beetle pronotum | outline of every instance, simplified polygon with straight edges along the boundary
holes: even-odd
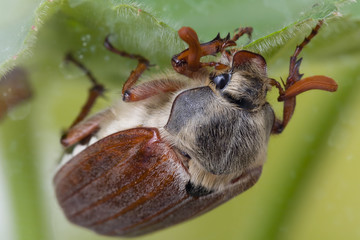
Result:
[[[63,162],[54,179],[56,196],[68,219],[72,222],[106,235],[137,236],[173,225],[204,213],[246,190],[256,183],[261,173],[266,156],[269,136],[283,131],[294,112],[296,95],[311,89],[334,91],[338,88],[334,80],[325,76],[313,76],[302,79],[299,70],[301,60],[298,56],[304,47],[317,33],[322,24],[320,20],[308,37],[298,46],[290,59],[289,75],[284,86],[275,80],[267,76],[265,59],[259,54],[243,50],[226,49],[236,45],[235,41],[244,34],[251,34],[253,28],[242,28],[231,40],[229,34],[225,39],[219,36],[207,43],[200,44],[196,32],[187,26],[179,30],[179,35],[190,47],[174,56],[171,61],[175,72],[138,85],[136,83],[140,76],[149,66],[149,61],[140,55],[133,55],[117,49],[106,38],[105,47],[112,52],[138,61],[137,68],[131,73],[122,90],[123,99],[111,107],[89,118],[85,118],[97,97],[102,94],[104,88],[82,64],[68,54],[68,59],[84,70],[93,83],[89,98],[78,117],[60,142],[66,147],[74,146],[74,152],[66,155]],[[280,91],[278,100],[284,102],[283,120],[277,119],[270,105],[266,100],[266,93],[274,86]],[[221,53],[219,62],[201,62],[200,57]]]

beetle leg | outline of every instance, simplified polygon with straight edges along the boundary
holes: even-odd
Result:
[[[125,57],[132,59],[136,59],[138,62],[136,69],[132,71],[130,75],[124,84],[122,90],[122,91],[123,96],[126,92],[126,91],[133,87],[144,71],[150,66],[150,62],[145,58],[143,56],[135,54],[130,54],[124,51],[119,50],[114,47],[110,42],[109,40],[109,36],[107,36],[104,42],[104,46],[110,51],[119,55]]]
[[[321,19],[306,39],[305,38],[301,44],[297,46],[294,53],[290,58],[289,75],[283,88],[278,82],[271,78],[270,84],[278,88],[279,90],[279,94],[278,101],[284,101],[283,120],[276,119],[273,127],[272,132],[276,134],[282,132],[290,120],[293,114],[295,108],[296,102],[296,96],[301,93],[309,90],[316,89],[328,91],[332,92],[337,90],[337,86],[336,82],[332,79],[328,77],[324,76],[313,76],[302,79],[303,74],[299,74],[299,69],[301,64],[302,58],[296,59],[302,50],[311,40],[318,32],[323,22]]]
[[[142,100],[158,94],[164,92],[173,92],[179,89],[184,86],[178,81],[172,81],[167,79],[163,79],[154,81],[147,82],[136,86],[136,81],[140,78],[142,73],[150,66],[150,63],[147,59],[140,55],[128,53],[117,49],[110,43],[108,35],[103,43],[105,47],[112,52],[124,57],[137,60],[138,64],[135,70],[133,70],[123,86],[122,92],[123,96],[123,100],[126,102],[132,102]]]
[[[77,66],[83,71],[89,79],[93,85],[93,86],[89,91],[89,95],[87,100],[81,111],[78,116],[74,121],[71,126],[72,127],[74,126],[81,121],[88,115],[96,100],[99,96],[102,96],[105,90],[104,86],[101,84],[99,84],[93,75],[84,65],[74,58],[71,54],[67,54],[66,57],[66,61],[69,61],[73,63]]]
[[[249,35],[250,39],[253,29],[254,28],[249,27],[241,28],[237,29],[237,33],[236,33],[231,40],[229,34],[224,38],[220,38],[219,34],[211,41],[206,43],[200,44],[198,37],[196,33],[192,28],[188,27],[182,27],[178,32],[180,38],[188,44],[189,48],[178,54],[172,57],[172,62],[173,68],[178,72],[191,78],[195,72],[204,67],[215,67],[216,70],[222,70],[228,68],[228,66],[217,62],[213,62],[203,63],[199,61],[201,57],[209,55],[213,55],[217,53],[222,52],[227,48],[236,45],[235,41],[245,34]]]
[[[225,65],[217,62],[201,63],[200,60],[201,57],[209,55],[213,55],[217,53],[222,52],[228,47],[237,45],[232,39],[231,41],[229,33],[226,38],[220,38],[219,34],[211,41],[206,43],[200,44],[198,37],[196,33],[192,28],[188,27],[182,27],[178,32],[180,38],[186,42],[189,46],[189,48],[178,54],[173,56],[172,61],[172,65],[175,70],[179,73],[187,76],[192,78],[193,74],[197,72],[200,69],[207,66],[213,66],[217,69],[223,69],[229,67]]]
[[[160,80],[155,80],[143,83],[126,90],[123,96],[123,101],[128,102],[133,102],[143,100],[161,93],[172,92],[174,92],[184,87],[184,83],[185,82],[168,79],[158,79]]]
[[[84,121],[79,122],[79,123],[72,127],[62,136],[61,140],[61,144],[65,147],[69,147],[83,140],[92,135],[99,130],[100,126],[100,123],[107,118],[107,116],[111,113],[109,109],[108,109],[104,111],[96,114],[92,116]]]
[[[248,35],[250,40],[251,40],[253,29],[252,27],[241,27],[235,30],[235,32],[238,32],[233,36],[234,37],[230,40],[236,42],[239,38],[245,34],[247,34]]]
[[[64,142],[67,142],[69,137],[68,136],[70,132],[74,132],[74,127],[79,123],[85,119],[88,115],[95,102],[98,97],[103,95],[105,89],[103,85],[99,84],[93,75],[84,65],[74,58],[71,54],[67,54],[65,60],[71,62],[77,66],[83,71],[84,71],[86,75],[90,80],[93,85],[90,89],[88,98],[85,103],[77,117],[73,122],[70,127],[63,135],[61,139],[62,144],[65,146],[70,146]],[[93,132],[91,131],[90,131],[86,133],[83,133],[81,138],[79,137],[76,139],[80,140],[88,136]],[[71,144],[78,142],[76,141]]]

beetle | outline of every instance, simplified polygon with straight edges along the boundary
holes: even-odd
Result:
[[[139,61],[136,69],[132,72],[122,88],[122,99],[110,107],[90,117],[86,117],[97,97],[103,94],[104,88],[84,65],[68,54],[67,59],[75,64],[85,72],[93,84],[89,97],[78,117],[61,139],[61,143],[71,151],[64,155],[62,163],[54,178],[56,197],[66,216],[70,221],[104,235],[133,237],[162,229],[200,215],[212,209],[253,186],[260,177],[267,152],[267,146],[270,135],[281,133],[293,115],[296,96],[301,93],[313,89],[336,91],[337,85],[333,79],[325,76],[313,76],[302,79],[299,69],[302,59],[297,57],[302,50],[318,32],[323,22],[319,21],[312,31],[296,49],[290,59],[289,76],[283,85],[268,76],[266,61],[260,54],[244,50],[228,49],[236,45],[235,41],[244,34],[251,36],[252,28],[242,28],[232,37],[221,38],[219,34],[210,42],[200,44],[196,32],[189,27],[183,27],[178,31],[179,37],[189,45],[187,49],[171,58],[173,73],[155,78],[151,81],[135,84],[140,76],[150,65],[149,61],[140,55],[130,54],[114,47],[107,36],[104,45],[110,52]],[[279,90],[278,101],[284,101],[283,119],[277,119],[265,95],[273,86]],[[201,56],[221,54],[218,62],[201,62]]]

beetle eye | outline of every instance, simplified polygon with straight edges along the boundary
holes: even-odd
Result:
[[[221,89],[220,90],[224,88],[228,83],[231,77],[231,75],[227,73],[223,73],[225,74],[221,74],[216,76],[212,78],[212,80],[215,84],[217,89]]]

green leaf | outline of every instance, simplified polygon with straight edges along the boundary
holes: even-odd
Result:
[[[284,133],[270,140],[268,159],[261,179],[253,188],[228,203],[197,219],[142,238],[145,239],[301,239],[338,239],[343,236],[352,239],[359,237],[358,228],[360,217],[358,182],[356,171],[359,167],[360,152],[356,146],[360,129],[357,124],[360,119],[358,99],[359,83],[360,40],[359,4],[344,5],[350,1],[271,1],[230,0],[226,1],[173,1],[157,0],[140,4],[129,1],[105,0],[101,1],[79,0],[49,1],[42,1],[31,21],[29,16],[19,25],[23,30],[19,35],[9,34],[13,27],[1,28],[0,43],[7,46],[6,51],[0,58],[0,76],[16,65],[27,69],[34,94],[32,101],[9,113],[7,119],[0,123],[0,155],[1,165],[0,174],[4,173],[11,205],[14,239],[108,239],[81,228],[69,224],[58,207],[52,188],[52,176],[62,151],[58,140],[62,130],[70,124],[86,97],[89,83],[83,73],[73,66],[64,64],[63,59],[67,52],[71,52],[87,66],[101,82],[108,86],[107,98],[96,105],[97,110],[112,103],[110,99],[118,99],[122,83],[137,63],[107,52],[102,45],[105,37],[110,34],[110,40],[117,48],[145,56],[156,66],[146,73],[146,77],[171,69],[170,57],[187,47],[178,37],[176,30],[183,25],[190,26],[197,30],[201,41],[209,41],[220,31],[223,35],[240,26],[254,26],[254,41],[244,47],[266,57],[270,77],[277,79],[287,76],[289,58],[296,46],[310,31],[318,19],[326,18],[325,24],[318,35],[304,50],[301,71],[307,76],[321,74],[334,78],[339,84],[339,91],[331,94],[317,91],[309,92],[298,97],[298,104],[293,118]],[[269,100],[277,113],[281,113],[282,105],[276,102],[276,91],[272,91]],[[239,46],[247,43],[245,38]]]

